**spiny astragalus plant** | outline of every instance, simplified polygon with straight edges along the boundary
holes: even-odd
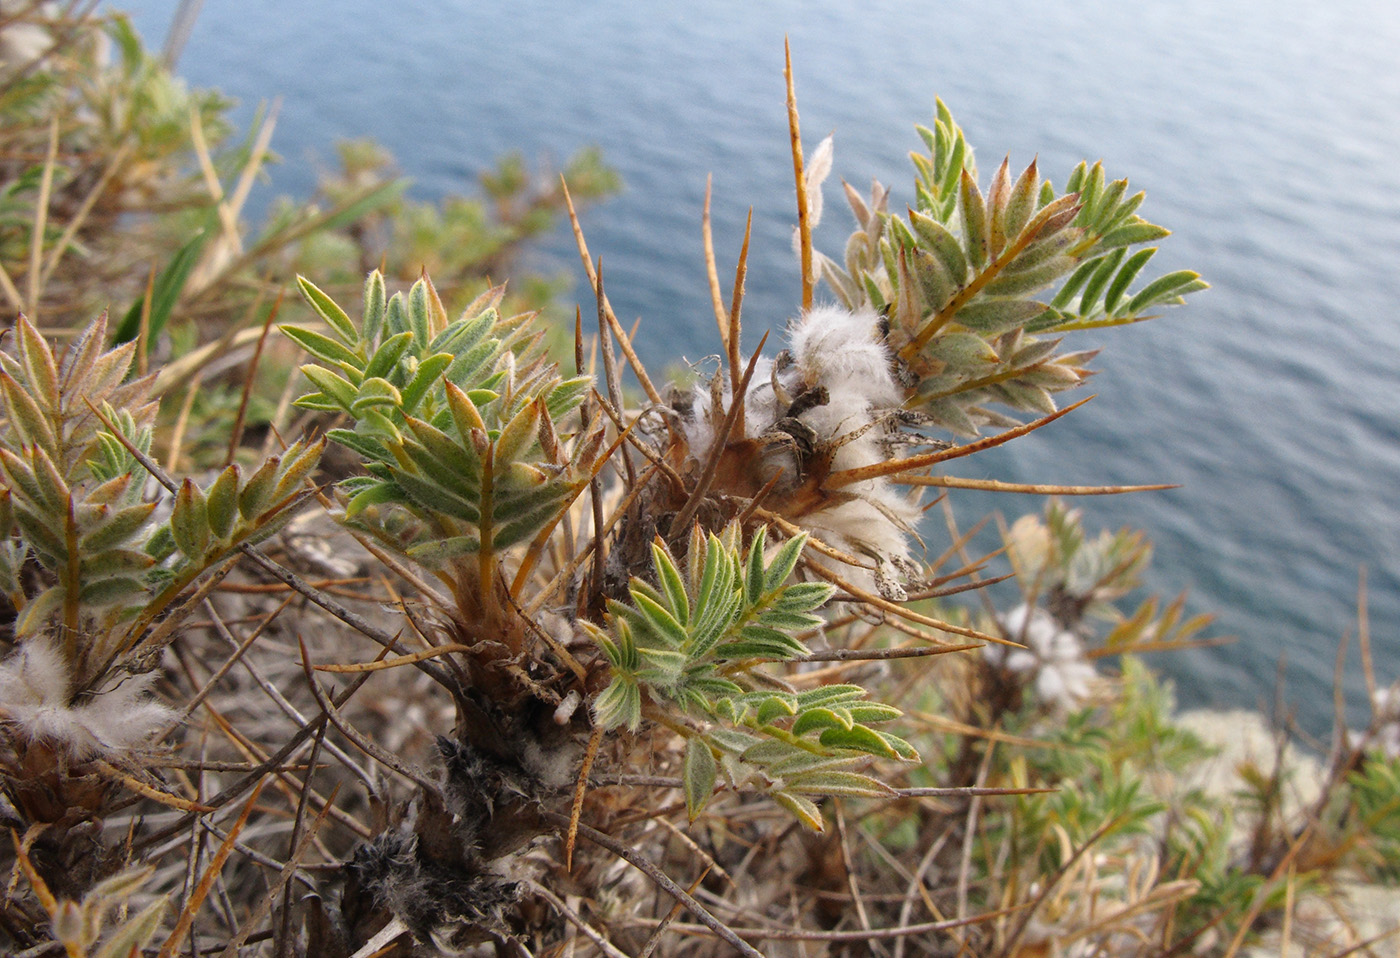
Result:
[[[1063,414],[1055,397],[1085,380],[1090,352],[1062,349],[1066,334],[1133,323],[1203,286],[1193,272],[1139,280],[1164,231],[1137,215],[1142,195],[1082,164],[1061,188],[1003,162],[984,191],[963,135],[940,102],[906,217],[890,213],[888,191],[845,192],[857,224],[840,258],[810,249],[830,144],[797,176],[804,301],[778,352],[740,355],[740,298],[723,305],[709,254],[724,363],[706,382],[657,388],[634,354],[574,222],[597,300],[599,387],[580,325],[571,371],[560,371],[533,316],[503,316],[498,288],[452,319],[426,276],[402,292],[371,273],[357,320],[307,279],[299,287],[318,324],[282,327],[311,388],[298,400],[326,437],[177,482],[149,455],[157,411],[146,379],[128,380],[136,344],[105,351],[106,324],[97,322],[58,354],[21,318],[0,361],[0,584],[13,614],[0,674],[0,764],[15,875],[0,913],[0,936],[24,954],[410,955],[901,954],[1151,954],[1197,950],[1223,920],[1240,918],[1256,889],[1199,822],[1184,837],[1128,776],[1155,773],[1145,757],[1162,744],[1176,772],[1198,753],[1155,723],[1139,723],[1140,751],[1110,753],[1095,731],[1133,702],[1158,717],[1162,698],[1132,665],[1119,684],[1093,658],[1186,641],[1201,625],[1154,604],[1122,617],[1093,652],[1093,615],[1113,617],[1146,556],[1137,538],[1088,539],[1063,509],[1008,533],[1020,606],[978,618],[945,600],[986,582],[962,535],[931,554],[919,533],[926,489],[1058,490],[945,476],[942,465],[1035,430]],[[1057,759],[1028,762],[1012,750],[1053,738]],[[1040,794],[1077,775],[1103,789]],[[619,346],[642,392],[622,392]],[[839,302],[813,304],[818,279]],[[1177,880],[1191,861],[1209,877]]]

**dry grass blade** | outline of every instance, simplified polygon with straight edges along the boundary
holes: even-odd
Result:
[[[158,789],[98,758],[94,763],[105,775],[144,797],[170,808],[185,812],[204,814],[215,812],[216,808],[198,803]]]
[[[1378,690],[1371,647],[1367,593],[1367,575],[1366,568],[1363,564],[1359,570],[1357,601],[1357,634],[1363,674],[1369,700],[1374,710],[1377,700]]]
[[[42,261],[49,203],[52,197],[52,188],[57,159],[59,136],[59,120],[55,114],[50,124],[48,147],[35,206],[34,221],[31,237],[30,260],[28,278],[28,317],[36,326],[40,324],[39,301],[42,289]]]
[[[561,899],[546,887],[534,882],[529,882],[530,891],[542,898],[571,924],[577,928],[609,958],[630,958],[600,934]]]
[[[1104,823],[1093,831],[1054,874],[1046,877],[1039,892],[1028,904],[1002,952],[1007,957],[1016,955],[1021,944],[1038,909],[1049,897],[1059,883],[1067,876],[1090,849],[1123,821],[1123,816],[1117,816]]]
[[[370,740],[343,719],[335,705],[320,687],[315,676],[315,670],[311,664],[309,651],[302,636],[298,636],[298,644],[304,673],[308,687],[317,703],[332,725],[366,755],[432,794],[437,786],[421,771]]]
[[[243,254],[243,245],[236,213],[225,200],[225,193],[211,156],[198,110],[191,108],[189,119],[191,140],[206,187],[214,204],[222,229],[220,239],[236,257]],[[211,251],[217,247],[211,246]]]
[[[855,943],[893,939],[944,932],[992,921],[1002,917],[1014,914],[1025,906],[1018,906],[968,917],[887,927],[845,931],[828,931],[771,927],[754,927],[744,926],[731,928],[734,933],[749,938],[758,938],[773,941],[803,941],[837,943]],[[707,926],[688,924],[673,924],[671,930],[688,934],[708,934]]]
[[[578,827],[579,834],[634,866],[654,882],[663,891],[692,912],[702,924],[747,958],[764,958],[761,954],[715,916],[645,856],[612,837],[581,822]],[[569,818],[550,811],[541,811],[541,817],[562,827],[568,827]]]
[[[561,187],[576,243],[590,284],[609,325],[617,336],[625,356],[652,403],[662,404],[663,400],[653,385],[645,368],[633,349],[601,287],[598,275],[587,247],[578,217],[565,181],[561,178]]]
[[[251,399],[253,387],[268,333],[281,308],[284,292],[280,290],[265,321],[244,377],[244,383],[230,438],[225,461],[225,466],[232,464],[242,439],[248,405]]]
[[[374,958],[388,953],[398,939],[410,932],[407,926],[401,919],[396,917],[391,920],[350,957],[353,958]]]
[[[899,788],[895,790],[899,796],[912,798],[923,797],[986,797],[1049,794],[1059,791],[1055,788],[1004,788],[970,786],[966,787],[917,787]]]
[[[1400,935],[1400,923],[1395,927],[1350,946],[1341,951],[1331,954],[1327,958],[1345,958],[1368,950],[1373,946],[1387,939]]]
[[[224,863],[234,848],[235,840],[245,827],[264,786],[265,780],[259,782],[245,804],[241,813],[205,870],[197,886],[186,901],[173,930],[159,951],[158,958],[173,958],[191,929],[199,910],[218,877]]]
[[[338,794],[338,786],[332,792],[325,807],[321,810],[303,835],[297,840],[294,852],[282,868],[278,880],[268,892],[256,911],[247,918],[221,954],[220,958],[237,958],[240,950],[272,910],[277,899],[288,890],[303,860],[314,844],[315,837],[323,825]],[[289,910],[283,914],[291,914]]]
[[[122,167],[133,148],[133,142],[122,143],[112,155],[99,178],[86,195],[51,251],[42,273],[40,283],[45,286],[65,254],[70,247],[74,238],[86,221],[97,201],[113,178]]]
[[[0,263],[0,287],[14,310],[22,313],[25,308],[24,302],[8,271]]]
[[[313,666],[315,671],[344,674],[380,671],[403,666],[453,653],[474,651],[474,646],[461,644],[446,644],[389,659],[377,658],[373,661],[361,663],[327,664]],[[387,654],[388,649],[384,649],[382,653]]]
[[[677,902],[655,927],[637,958],[650,958],[660,943],[666,931],[684,909],[681,903]],[[708,875],[714,866],[712,859],[686,890],[692,895]]]

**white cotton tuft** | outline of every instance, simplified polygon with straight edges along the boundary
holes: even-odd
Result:
[[[1400,758],[1400,683],[1386,688],[1377,689],[1372,698],[1372,706],[1374,717],[1372,727],[1375,733],[1368,738],[1365,732],[1347,729],[1345,733],[1347,748],[1356,748],[1365,746],[1379,750],[1384,758],[1391,761]]]
[[[60,742],[74,758],[85,759],[101,754],[116,755],[138,748],[173,720],[174,712],[149,697],[149,689],[155,678],[154,674],[128,678],[75,704],[69,704],[69,679],[64,658],[51,643],[30,640],[0,665],[0,721],[12,723],[26,739]]]
[[[1037,698],[1055,710],[1066,711],[1088,700],[1098,675],[1092,664],[1085,658],[1082,642],[1073,632],[1062,628],[1048,611],[1022,603],[998,618],[1005,637],[1025,645],[1025,649],[1008,649],[1002,646],[984,646],[984,654],[1003,668],[1034,683]]]
[[[870,408],[881,409],[899,407],[903,398],[892,372],[892,358],[883,341],[878,314],[867,306],[851,312],[841,306],[818,306],[805,313],[790,333],[790,350],[795,360],[800,380],[806,385],[824,385],[832,396],[831,406],[837,405],[838,394],[845,413],[858,413]]]

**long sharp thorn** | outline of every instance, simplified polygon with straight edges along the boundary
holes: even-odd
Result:
[[[802,282],[802,307],[804,312],[811,309],[814,289],[812,242],[808,199],[805,183],[804,161],[792,68],[790,44],[785,36],[785,76],[787,96],[787,108],[793,165],[796,187]]]
[[[712,175],[707,175],[706,189],[702,217],[702,234],[709,289],[722,343],[727,353],[729,348],[728,327],[728,319],[723,305],[713,241],[711,211]]]

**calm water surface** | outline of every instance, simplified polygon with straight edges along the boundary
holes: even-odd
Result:
[[[792,316],[799,286],[788,239],[794,217],[781,76],[783,34],[791,36],[806,140],[836,132],[836,175],[863,187],[873,176],[894,187],[896,205],[911,198],[907,150],[920,146],[911,124],[928,121],[936,94],[950,104],[989,173],[1005,152],[1020,166],[1038,153],[1042,172],[1061,182],[1079,158],[1098,159],[1148,193],[1147,216],[1176,230],[1154,262],[1158,269],[1198,268],[1215,286],[1166,319],[1104,335],[1094,403],[1050,428],[964,466],[963,475],[1070,483],[1181,482],[1174,492],[1081,502],[1092,525],[1143,527],[1158,546],[1149,587],[1170,594],[1189,588],[1193,610],[1214,612],[1235,645],[1162,658],[1187,704],[1256,705],[1272,697],[1279,657],[1286,657],[1287,695],[1314,732],[1328,727],[1333,656],[1340,636],[1355,632],[1358,568],[1368,568],[1372,629],[1381,681],[1400,678],[1400,163],[1400,7],[1380,0],[1221,0],[949,3],[719,0],[686,4],[542,2],[298,2],[208,0],[180,65],[193,84],[219,87],[242,100],[245,119],[259,101],[283,97],[274,190],[305,194],[337,137],[372,136],[391,148],[423,198],[472,190],[476,174],[507,149],[561,159],[584,144],[599,144],[628,185],[624,195],[585,214],[590,246],[605,260],[611,297],[623,318],[643,317],[640,347],[650,363],[715,351],[698,228],[706,173],[714,173],[716,243],[731,270],[749,204],[756,223],[745,310],[751,333]],[[175,5],[173,0],[133,0],[138,28],[158,44]],[[837,253],[850,224],[835,188],[817,245]],[[1039,507],[1033,500],[971,497],[959,506],[969,518],[992,506],[1013,514]],[[579,273],[570,246],[560,237],[540,254],[556,269]],[[1359,703],[1362,683],[1354,667],[1347,688]]]

